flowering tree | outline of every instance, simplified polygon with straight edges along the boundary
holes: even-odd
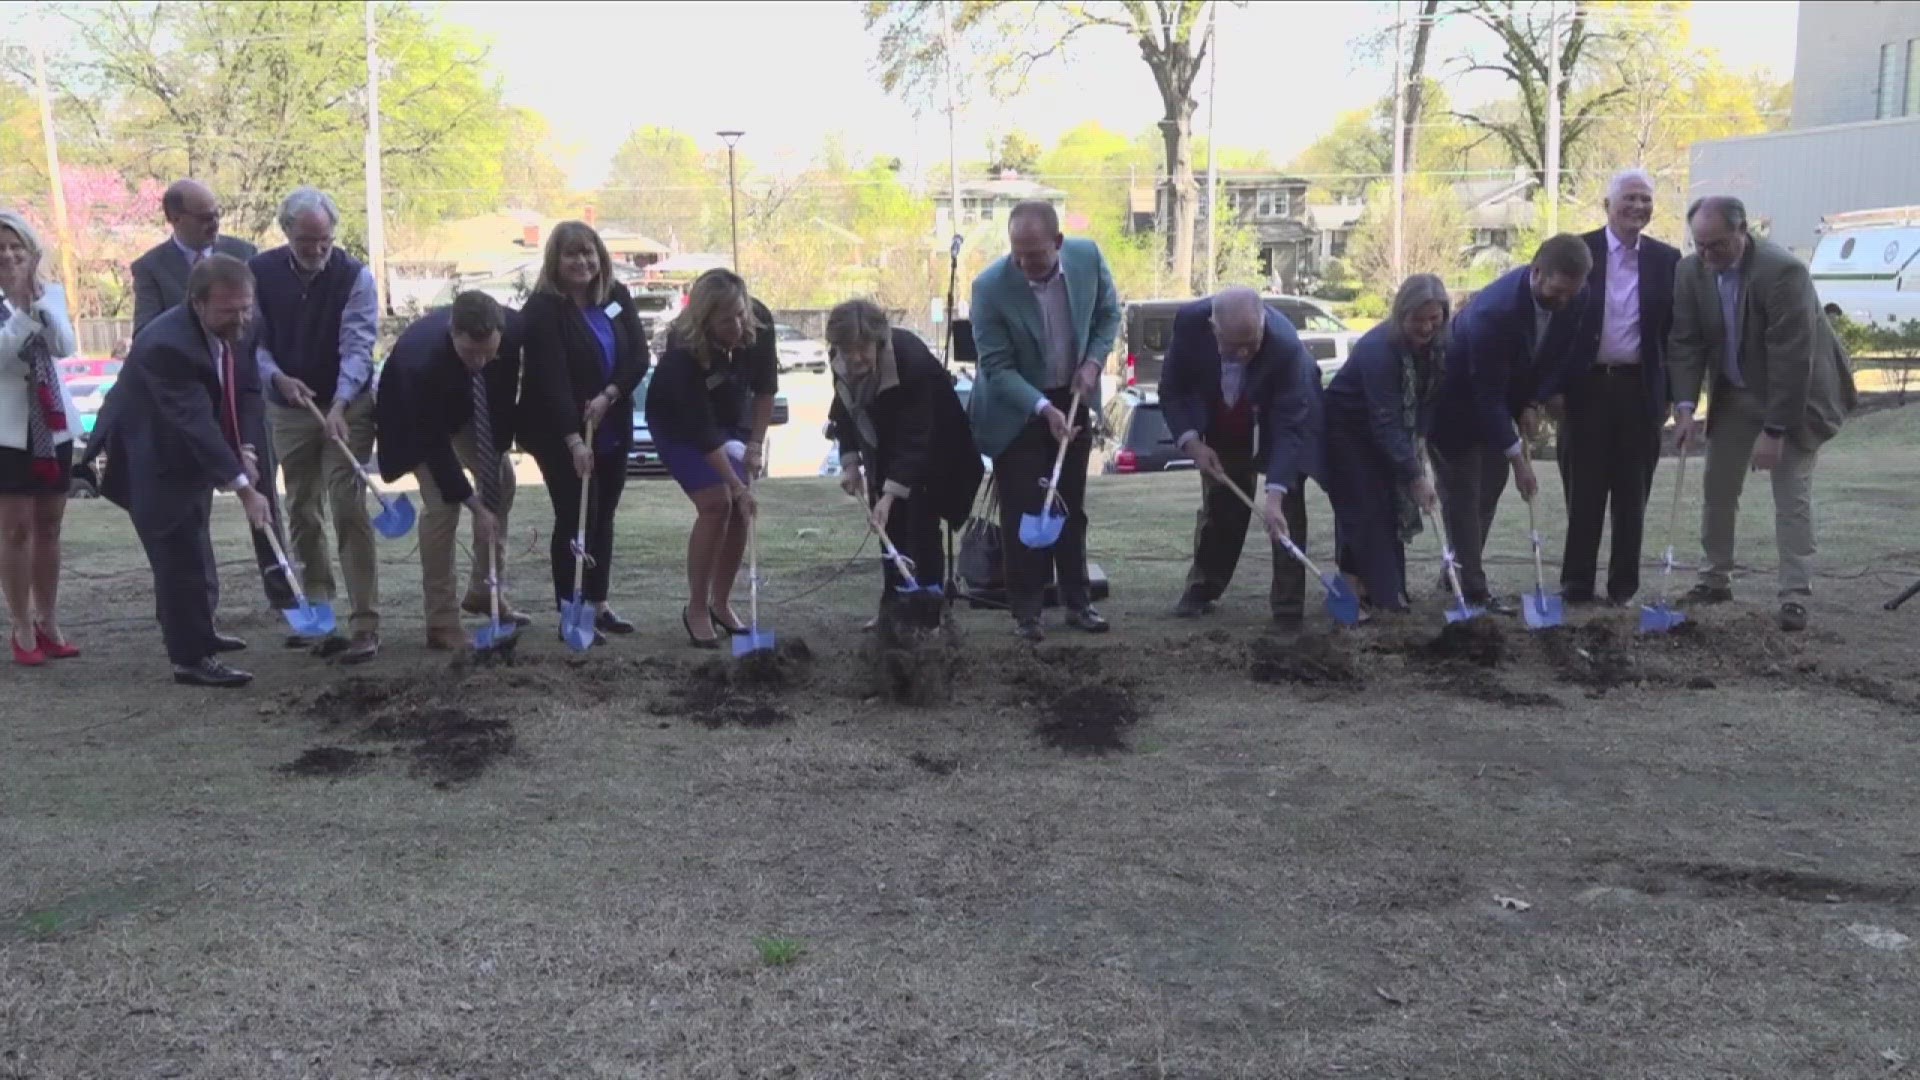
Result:
[[[132,305],[128,264],[163,235],[161,199],[164,188],[158,181],[147,177],[130,186],[122,176],[109,170],[77,165],[61,169],[69,225],[67,242],[71,243],[79,295],[69,299],[75,318],[114,318],[128,313]],[[48,247],[48,276],[58,279],[60,237],[42,200],[25,208],[24,213]]]

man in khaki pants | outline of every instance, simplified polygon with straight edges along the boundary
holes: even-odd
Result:
[[[419,533],[428,646],[435,649],[459,649],[466,641],[459,614],[491,615],[490,577],[506,533],[515,492],[515,478],[505,451],[511,443],[521,367],[519,317],[482,292],[459,294],[451,307],[430,312],[410,325],[398,339],[381,372],[376,413],[383,478],[391,482],[410,472],[419,480],[423,505]],[[473,516],[474,547],[470,582],[464,601],[456,599],[455,551],[461,507]],[[501,618],[522,626],[530,620],[512,610],[502,595]]]
[[[1811,498],[1812,480],[1819,446],[1835,435],[1856,398],[1847,358],[1830,331],[1806,267],[1783,248],[1749,234],[1744,205],[1736,198],[1716,196],[1696,200],[1686,215],[1696,251],[1678,264],[1668,361],[1680,443],[1692,449],[1706,435],[1705,494],[1702,535],[1705,563],[1689,599],[1703,604],[1730,601],[1738,503],[1748,471],[1770,471],[1774,496],[1780,627],[1794,632],[1807,626],[1814,546]],[[1710,415],[1704,426],[1694,415],[1707,374],[1711,373]]]
[[[370,457],[375,434],[371,388],[373,350],[379,314],[373,279],[366,267],[333,245],[340,214],[329,196],[311,187],[298,188],[283,201],[277,220],[289,244],[259,254],[248,263],[256,279],[259,370],[266,377],[269,422],[287,493],[287,521],[306,596],[313,601],[332,601],[336,594],[323,521],[330,510],[352,611],[348,623],[350,640],[335,636],[319,642],[290,638],[289,646],[311,646],[317,654],[354,664],[373,658],[379,650],[375,540],[356,469],[340,442],[360,461]]]

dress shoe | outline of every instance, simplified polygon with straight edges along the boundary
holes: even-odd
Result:
[[[360,664],[372,659],[379,653],[380,641],[378,634],[370,631],[364,631],[355,634],[345,648],[339,651],[337,662],[346,665]]]
[[[76,658],[81,655],[81,650],[63,641],[56,641],[36,626],[35,630],[36,648],[49,660]]]
[[[1039,620],[1020,620],[1016,622],[1015,635],[1018,639],[1031,643],[1037,644],[1045,641],[1045,634]]]
[[[350,646],[349,639],[338,634],[332,634],[316,639],[306,639],[311,655],[324,659],[330,659],[346,651]]]
[[[461,603],[461,612],[491,620],[493,616],[491,597],[484,593],[469,593]],[[510,624],[523,627],[532,624],[532,617],[512,607],[506,598],[501,596],[499,620],[503,625]]]
[[[465,648],[469,642],[466,635],[458,629],[434,629],[428,631],[426,643],[428,648],[435,651],[451,651]]]
[[[1301,632],[1304,627],[1304,616],[1299,613],[1285,613],[1275,612],[1271,617],[1271,625],[1275,632],[1288,634]]]
[[[1508,617],[1518,615],[1518,608],[1512,603],[1495,596],[1489,595],[1478,599],[1469,597],[1466,602],[1471,607],[1477,607],[1489,614]]]
[[[1067,614],[1065,621],[1068,626],[1090,633],[1099,634],[1108,632],[1111,628],[1110,623],[1091,606]]]
[[[174,665],[173,678],[176,684],[216,688],[235,688],[247,685],[254,678],[251,674],[231,667],[213,657],[209,657],[193,665]]]
[[[695,635],[692,629],[690,615],[687,609],[683,607],[682,617],[683,625],[693,648],[707,650],[717,650],[720,646],[719,638],[702,638]]]
[[[37,647],[30,649],[24,649],[18,644],[17,639],[10,638],[13,661],[16,665],[28,667],[36,667],[47,663],[47,657],[43,651]]]
[[[731,624],[715,609],[708,607],[709,615],[713,625],[718,630],[731,635],[745,635],[751,633],[751,628],[739,622],[737,615]]]
[[[216,654],[242,651],[246,650],[248,646],[246,641],[238,637],[215,632],[213,636],[213,649]]]
[[[1174,617],[1186,619],[1198,618],[1213,612],[1214,603],[1189,590],[1180,597],[1173,611]]]
[[[1804,605],[1796,601],[1786,601],[1781,604],[1778,614],[1778,625],[1783,631],[1794,632],[1805,630],[1808,624],[1808,612]]]
[[[1732,601],[1733,593],[1729,587],[1709,585],[1702,583],[1696,585],[1685,594],[1683,598],[1687,602],[1697,604],[1718,604]]]
[[[635,633],[636,625],[614,613],[610,608],[601,608],[596,615],[594,623],[596,630],[605,633],[624,635]]]

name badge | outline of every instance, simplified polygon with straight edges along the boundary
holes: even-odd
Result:
[[[707,389],[712,390],[717,388],[727,383],[730,377],[730,372],[724,371],[714,371],[707,376],[706,383]]]
[[[620,314],[622,309],[618,301],[612,301],[607,304],[603,311],[606,316],[610,319],[617,318]]]

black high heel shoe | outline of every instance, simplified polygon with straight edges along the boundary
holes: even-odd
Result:
[[[734,636],[750,634],[750,628],[744,625],[735,626],[727,624],[713,608],[709,607],[708,612],[711,622],[715,629]]]
[[[690,616],[687,608],[683,607],[682,618],[684,628],[689,638],[691,645],[697,649],[716,650],[720,647],[719,639],[700,639],[692,632]]]

